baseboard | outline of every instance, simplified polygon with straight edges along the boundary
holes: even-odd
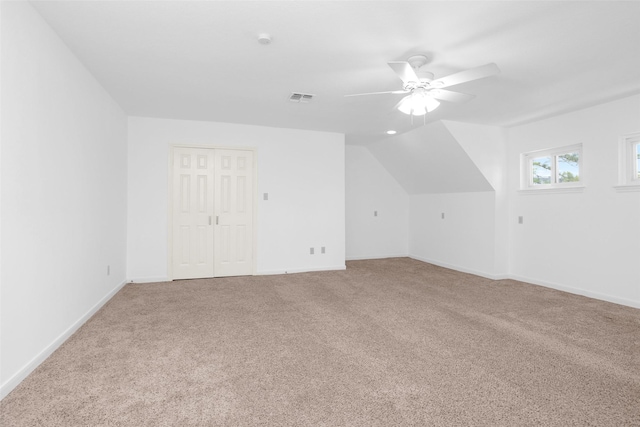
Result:
[[[270,275],[289,274],[310,272],[325,271],[332,271],[345,270],[347,266],[343,265],[334,266],[318,267],[298,268],[282,270],[274,270],[258,271],[255,275]]]
[[[630,300],[632,299],[623,298],[573,287],[545,281],[532,278],[515,275],[509,275],[509,279],[541,286],[574,294],[605,301],[640,309],[640,301]]]
[[[640,301],[623,298],[573,287],[522,276],[510,274],[490,274],[438,261],[416,256],[410,255],[410,258],[436,265],[442,267],[483,277],[493,280],[509,279],[536,285],[587,297],[635,308],[640,308]]]
[[[499,280],[504,279],[509,277],[502,274],[498,275],[467,268],[452,264],[447,263],[418,256],[413,255],[409,255],[409,258],[446,268],[462,272],[467,273],[486,278],[493,280]]]
[[[167,282],[172,280],[170,278],[165,276],[166,277],[144,277],[132,278],[127,280],[128,283],[148,283],[163,282]]]
[[[405,257],[409,257],[409,255],[405,253],[401,254],[396,254],[376,255],[354,256],[347,256],[346,259],[348,261],[362,260],[375,259],[397,258]]]
[[[0,401],[4,398],[59,347],[88,320],[128,282],[124,281],[112,290],[52,342],[15,374],[0,386]]]

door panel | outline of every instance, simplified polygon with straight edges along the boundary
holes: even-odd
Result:
[[[212,150],[184,148],[174,148],[173,155],[173,204],[172,214],[173,246],[172,250],[173,268],[173,279],[208,277],[213,277],[213,225],[211,221],[213,213],[213,198],[211,192],[213,188],[213,174],[214,162]]]
[[[216,149],[215,183],[216,181],[215,205],[217,224],[215,231],[214,262],[215,277],[242,275],[250,275],[253,271],[253,164],[253,152],[244,150],[230,150]]]

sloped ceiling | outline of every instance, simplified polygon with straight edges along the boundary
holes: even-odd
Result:
[[[367,145],[369,149],[376,158],[398,182],[408,194],[474,192],[491,191],[494,189],[472,160],[442,122],[435,122],[420,127],[404,134],[382,139]]]

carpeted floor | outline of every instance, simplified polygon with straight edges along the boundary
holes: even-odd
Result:
[[[507,280],[493,281],[404,258],[348,262],[346,271],[198,280],[128,285],[0,403],[0,425],[5,426],[398,426],[476,426],[573,425],[609,426],[640,425],[640,310]]]

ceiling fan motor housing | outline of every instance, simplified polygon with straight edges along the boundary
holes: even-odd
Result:
[[[419,70],[420,68],[430,62],[430,58],[424,55],[416,55],[410,57],[407,61],[414,70],[417,77],[418,77],[419,81],[415,87],[421,87],[420,83],[426,83],[431,82],[434,78],[434,74],[428,71]]]
[[[434,74],[430,72],[426,71],[424,71],[416,70],[416,74],[422,83],[423,82],[429,82],[433,81],[434,77]]]
[[[424,55],[416,55],[408,58],[407,62],[416,70],[427,64],[430,60],[431,59]]]

